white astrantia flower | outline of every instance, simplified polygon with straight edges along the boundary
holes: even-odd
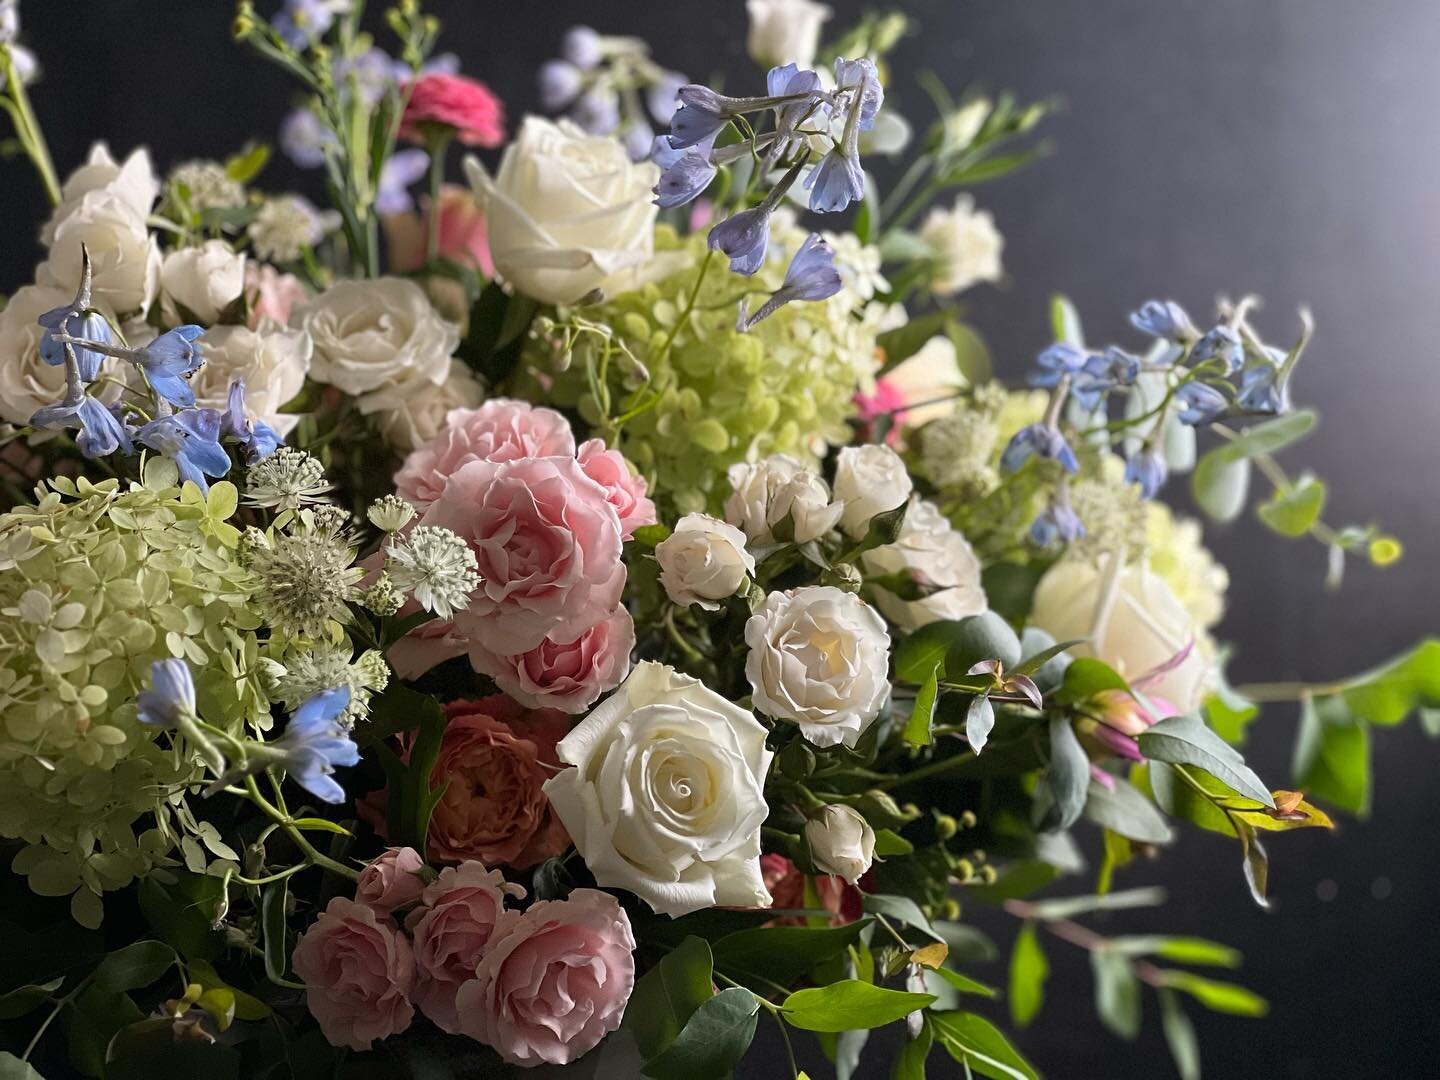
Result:
[[[230,386],[237,378],[244,380],[246,409],[251,419],[259,419],[283,436],[287,435],[299,421],[301,415],[281,413],[281,408],[301,392],[311,365],[313,345],[308,334],[302,330],[291,330],[266,321],[254,330],[241,325],[222,325],[208,329],[202,340],[204,364],[190,381],[199,406],[225,410]]]
[[[558,758],[569,767],[545,783],[545,792],[599,886],[631,890],[659,913],[674,917],[712,906],[770,906],[760,870],[760,827],[769,813],[762,789],[773,755],[765,746],[767,731],[754,716],[690,677],[655,662],[641,662],[611,696],[601,703],[557,747]]]
[[[289,195],[266,199],[247,228],[247,234],[258,258],[271,262],[288,263],[299,259],[304,249],[315,245],[339,225],[339,217],[332,211],[319,211],[302,196]]]
[[[843,505],[832,500],[830,491],[824,480],[791,457],[776,454],[756,462],[732,465],[727,473],[733,491],[724,506],[726,520],[743,531],[752,544],[767,545],[776,542],[774,528],[789,517],[791,538],[795,543],[805,543],[819,538],[835,527],[843,510]]]
[[[828,804],[806,822],[804,835],[816,868],[822,872],[838,876],[852,886],[869,870],[874,858],[875,835],[869,823],[854,808],[841,804]]]
[[[930,284],[933,291],[940,295],[952,295],[981,282],[998,281],[1002,275],[1001,255],[1004,241],[988,211],[976,210],[972,196],[962,193],[950,208],[934,207],[921,226],[918,235],[933,253],[934,261]]]
[[[709,610],[718,609],[720,601],[734,595],[755,571],[755,559],[746,549],[746,536],[734,526],[705,514],[691,513],[681,518],[670,536],[656,546],[655,557],[660,566],[660,583],[673,603],[683,606],[696,604]]]
[[[417,512],[414,506],[396,494],[387,494],[374,501],[367,511],[367,517],[371,524],[382,531],[388,533],[399,531],[414,518]]]
[[[888,676],[890,639],[883,618],[858,596],[831,586],[812,586],[769,594],[746,623],[744,636],[748,651],[746,670],[756,708],[766,715],[797,724],[805,738],[816,746],[852,745],[877,716],[891,691]]]
[[[161,263],[159,274],[162,313],[168,325],[196,321],[208,327],[216,321],[222,312],[242,296],[245,282],[245,256],[232,250],[224,241],[210,240],[199,246],[180,248],[166,254]],[[207,334],[206,347],[211,344]]]
[[[836,499],[845,504],[839,525],[851,537],[863,536],[874,516],[894,510],[905,502],[914,486],[903,461],[895,451],[884,445],[870,444],[842,448],[838,454],[833,488]]]
[[[342,718],[347,727],[367,717],[371,694],[383,691],[389,680],[389,668],[379,650],[370,650],[352,660],[352,648],[348,641],[342,644],[319,642],[285,655],[283,663],[275,660],[262,661],[262,673],[272,700],[280,702],[291,713],[316,693],[341,687],[350,690],[350,699]]]
[[[445,620],[468,606],[471,594],[480,584],[477,559],[474,552],[462,537],[446,528],[420,525],[406,534],[392,538],[387,545],[386,571],[397,588],[410,593],[421,607]]]
[[[251,505],[278,510],[293,510],[321,501],[333,487],[326,479],[323,463],[304,451],[282,446],[247,470],[245,478],[246,502]]]
[[[208,160],[194,160],[175,167],[167,180],[173,188],[183,188],[187,205],[195,211],[232,209],[245,206],[246,194],[244,185],[230,176],[222,163]]]
[[[863,244],[855,234],[847,231],[838,233],[826,231],[821,234],[834,252],[834,264],[849,292],[863,302],[868,302],[879,292],[889,292],[890,284],[881,272],[882,258],[879,247]]]
[[[896,542],[872,549],[860,557],[866,577],[903,575],[922,592],[918,599],[906,599],[881,586],[874,589],[875,604],[892,624],[910,631],[934,621],[959,619],[986,611],[988,604],[981,580],[981,564],[963,535],[942,515],[934,503],[914,497],[909,506]]]
[[[813,66],[818,48],[822,26],[832,15],[831,7],[811,0],[747,0],[746,7],[750,19],[747,37],[747,51],[750,57],[765,68],[793,63],[803,70]]]

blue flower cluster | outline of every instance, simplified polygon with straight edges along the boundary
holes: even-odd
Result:
[[[45,312],[37,321],[46,330],[39,345],[40,358],[49,365],[66,367],[66,389],[61,401],[37,410],[31,418],[32,427],[77,429],[76,445],[85,456],[96,459],[118,452],[132,454],[136,441],[176,462],[181,477],[208,492],[207,477],[220,477],[229,473],[231,458],[220,442],[222,436],[232,437],[250,464],[261,459],[282,444],[279,435],[261,421],[247,417],[241,380],[231,386],[226,412],[198,407],[188,380],[203,364],[200,326],[186,324],[167,331],[147,345],[133,349],[119,344],[106,317],[91,307],[91,265],[88,250],[82,256],[82,283],[71,304]],[[133,363],[149,393],[149,401],[118,402],[108,406],[88,390],[99,379],[101,365],[107,355]],[[140,410],[148,404],[148,417]]]

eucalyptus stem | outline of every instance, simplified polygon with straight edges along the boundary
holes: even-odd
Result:
[[[939,775],[960,767],[976,759],[976,752],[967,751],[952,757],[943,759],[875,785],[878,790],[888,791]]]

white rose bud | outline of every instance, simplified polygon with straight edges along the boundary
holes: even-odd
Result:
[[[840,877],[852,886],[868,871],[873,861],[875,840],[874,832],[866,820],[856,810],[842,804],[828,804],[805,824],[805,835],[816,869]]]
[[[770,67],[794,63],[801,69],[810,68],[814,62],[822,26],[833,14],[828,6],[808,0],[747,0],[746,5],[750,20],[747,48],[750,57],[763,66]]]
[[[836,526],[843,510],[843,505],[832,501],[830,490],[822,479],[786,455],[773,455],[758,462],[737,464],[730,467],[728,475],[733,491],[725,505],[725,520],[743,530],[752,543],[762,545],[775,544],[774,528],[789,516],[792,524],[792,539],[797,543],[805,543],[819,538]]]
[[[704,514],[692,513],[682,517],[669,537],[656,546],[655,556],[661,568],[660,581],[670,599],[681,607],[696,604],[709,610],[719,609],[719,601],[734,595],[755,571],[754,557],[746,550],[746,536],[732,525]]]
[[[875,603],[894,625],[909,630],[940,620],[955,620],[984,612],[989,607],[982,583],[981,564],[963,535],[950,524],[932,502],[913,497],[896,542],[867,551],[860,557],[865,573],[872,576],[906,575],[927,594],[909,601],[882,587],[875,590]]]
[[[882,617],[856,595],[831,586],[809,586],[785,592],[771,592],[747,622],[744,633],[749,652],[745,669],[758,709],[768,715],[797,724],[805,738],[816,746],[852,745],[877,716],[890,691],[888,675],[890,639]]]
[[[625,681],[558,744],[557,754],[570,767],[545,783],[544,791],[599,885],[633,891],[656,911],[674,917],[714,905],[769,906],[771,901],[760,873],[760,828],[768,813],[762,788],[773,755],[765,746],[767,729],[752,715],[690,677],[653,662],[641,662]]]
[[[197,321],[206,326],[212,325],[224,310],[240,297],[244,287],[245,255],[234,252],[224,241],[210,240],[200,246],[177,249],[166,255],[161,264],[159,281],[162,297],[162,312],[169,323]],[[181,307],[189,314],[182,316]]]
[[[567,119],[555,122],[529,115],[508,147],[493,178],[474,157],[465,159],[466,173],[485,212],[490,253],[498,275],[520,292],[546,303],[573,304],[596,289],[610,295],[640,285],[639,271],[652,261],[655,210],[651,189],[659,178],[659,168],[649,161],[633,162],[618,138],[589,135]]]
[[[934,207],[920,228],[919,237],[934,252],[935,264],[930,283],[932,290],[939,295],[952,295],[981,282],[996,281],[1002,276],[1003,239],[989,212],[975,209],[973,197],[965,194],[958,197],[952,208]]]
[[[902,459],[891,449],[885,445],[872,444],[844,448],[839,452],[835,472],[834,491],[836,499],[844,504],[839,524],[852,537],[864,536],[872,517],[895,509],[904,503],[913,489],[913,484]]]

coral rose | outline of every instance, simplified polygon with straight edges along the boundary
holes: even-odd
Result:
[[[409,999],[415,976],[415,963],[410,943],[388,918],[377,914],[370,906],[337,896],[296,944],[292,958],[295,972],[306,985],[306,1003],[331,1045],[367,1050],[376,1041],[406,1030],[415,1014]]]
[[[491,90],[481,82],[462,76],[436,72],[422,76],[408,85],[409,96],[398,131],[401,137],[422,145],[427,142],[425,127],[432,125],[454,129],[454,137],[464,145],[492,148],[504,142],[503,105]]]
[[[456,1007],[456,993],[462,985],[475,978],[476,969],[490,941],[506,923],[505,897],[524,897],[523,887],[506,881],[501,873],[472,860],[442,870],[437,880],[424,888],[424,906],[410,913],[406,925],[413,935],[417,977],[413,1001],[438,1027],[451,1034],[460,1033],[460,1022]]]
[[[418,852],[408,847],[388,849],[369,863],[361,872],[356,889],[356,901],[370,907],[379,913],[388,914],[397,908],[411,904],[420,899],[426,884],[418,874],[425,866]]]
[[[539,901],[510,923],[503,937],[493,941],[480,961],[475,979],[462,985],[456,999],[462,1032],[493,1047],[506,1061],[517,1065],[566,1064],[582,1056],[620,1025],[634,982],[634,938],[629,919],[614,897],[594,889],[577,889],[564,901]]]
[[[548,638],[526,653],[508,656],[497,655],[476,644],[470,648],[470,659],[475,670],[492,677],[501,690],[530,709],[552,708],[571,714],[583,713],[604,693],[617,687],[630,671],[630,655],[635,643],[634,623],[623,606],[570,642],[558,642]]]

